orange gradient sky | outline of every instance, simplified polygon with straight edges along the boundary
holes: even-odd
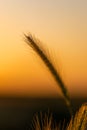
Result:
[[[25,42],[23,33],[31,32],[33,34],[43,42],[44,46],[50,50],[51,50],[51,54],[62,77],[69,91],[71,96],[87,96],[87,0],[72,0],[74,1],[68,0],[31,0],[0,0],[0,95],[5,95],[28,96],[38,96],[61,95],[60,90],[43,64],[38,57],[32,50]]]

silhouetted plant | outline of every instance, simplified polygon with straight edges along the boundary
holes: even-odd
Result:
[[[25,35],[26,41],[28,45],[32,47],[35,52],[37,53],[44,63],[49,70],[52,75],[57,83],[58,85],[58,87],[59,85],[61,89],[64,96],[65,101],[68,107],[69,111],[72,117],[73,114],[71,113],[73,113],[72,108],[71,101],[66,87],[63,81],[62,82],[62,77],[61,79],[60,75],[56,69],[52,61],[48,56],[44,48],[44,47],[41,46],[41,42],[34,37],[30,34],[29,35]]]
[[[64,96],[65,101],[68,107],[69,111],[71,115],[71,120],[69,124],[67,125],[66,130],[86,130],[87,128],[87,103],[83,104],[79,110],[76,114],[74,118],[73,115],[73,114],[71,102],[68,92],[64,83],[62,80],[62,77],[61,79],[60,75],[55,67],[55,66],[52,61],[47,54],[45,49],[43,49],[45,48],[41,46],[41,42],[34,37],[30,34],[29,35],[25,35],[26,41],[27,42],[29,46],[31,46],[36,53],[37,53],[44,63],[49,70],[52,75],[57,83],[60,87]],[[37,116],[39,115],[35,116],[34,120],[33,121],[33,129],[36,130],[60,130],[60,124],[54,127],[53,128],[53,123],[52,116],[49,117],[48,115],[45,115],[43,119],[42,117],[40,118]]]

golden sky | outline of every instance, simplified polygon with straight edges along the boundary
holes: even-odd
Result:
[[[87,0],[72,0],[74,1],[68,0],[31,0],[0,0],[0,94],[3,95],[31,96],[52,95],[61,95],[59,89],[49,73],[37,56],[32,50],[25,42],[23,33],[31,32],[33,34],[43,42],[44,46],[50,50],[51,50],[51,54],[54,59],[56,65],[69,91],[71,96],[76,96],[80,95],[85,96],[87,95]]]

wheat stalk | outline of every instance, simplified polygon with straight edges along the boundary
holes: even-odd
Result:
[[[70,114],[73,115],[71,103],[69,95],[65,85],[61,78],[59,74],[55,68],[55,65],[54,67],[53,63],[49,58],[43,47],[42,48],[40,44],[42,43],[36,39],[35,40],[35,36],[34,38],[30,33],[29,35],[25,35],[26,41],[28,45],[32,47],[35,52],[37,53],[44,63],[49,70],[52,75],[56,81],[57,83],[60,87],[64,96],[65,101],[68,107]]]

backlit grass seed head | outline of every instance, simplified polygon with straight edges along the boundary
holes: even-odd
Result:
[[[85,103],[85,105],[84,103],[76,114],[73,120],[72,118],[67,129],[68,130],[87,130],[87,103]]]
[[[50,60],[43,46],[42,48],[40,44],[41,44],[40,40],[38,43],[38,40],[34,38],[30,33],[29,35],[25,35],[26,41],[28,45],[32,47],[35,52],[37,53],[44,63],[49,70],[52,75],[56,81],[57,83],[60,87],[64,96],[64,98],[69,109],[71,116],[72,114],[72,108],[70,98],[68,92],[64,83],[61,78],[54,65],[52,61],[53,60]]]

